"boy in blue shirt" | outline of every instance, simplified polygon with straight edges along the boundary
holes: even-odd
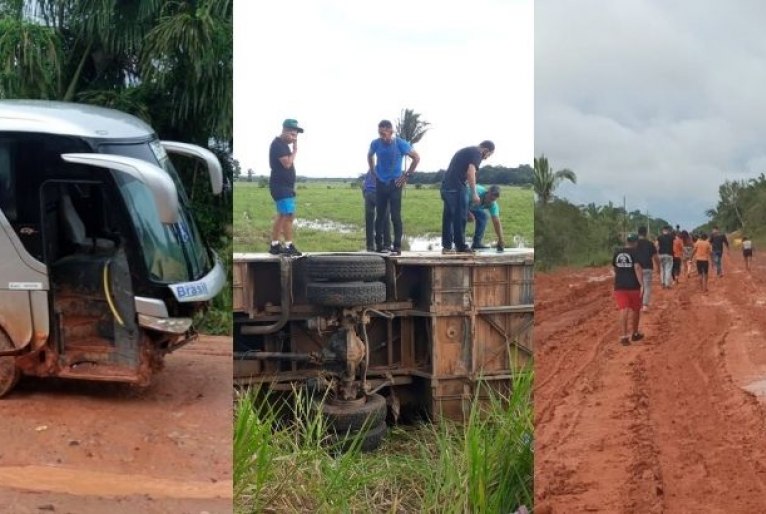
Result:
[[[504,241],[501,224],[499,216],[500,210],[497,201],[500,195],[500,188],[495,185],[489,187],[489,189],[477,183],[476,188],[476,193],[480,200],[479,204],[469,204],[468,221],[475,221],[476,224],[473,238],[472,249],[488,249],[490,246],[483,245],[482,242],[487,223],[487,218],[491,217],[495,233],[497,237],[497,251],[503,251],[504,247]],[[466,198],[469,202],[470,191],[466,188]]]

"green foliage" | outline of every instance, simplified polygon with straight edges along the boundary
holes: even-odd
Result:
[[[553,193],[560,183],[564,180],[568,180],[573,183],[576,183],[576,175],[573,171],[566,169],[555,171],[550,167],[548,160],[542,153],[539,158],[534,158],[534,188],[539,201],[543,204],[550,202],[553,197]]]
[[[422,139],[429,129],[430,123],[420,119],[420,113],[415,113],[413,109],[403,109],[401,116],[396,123],[396,131],[399,137],[400,137],[414,145]]]
[[[444,421],[436,425],[392,429],[380,450],[364,455],[356,451],[338,454],[324,443],[326,424],[319,409],[310,409],[304,392],[298,390],[289,402],[256,390],[243,393],[236,404],[234,427],[234,494],[235,512],[467,512],[485,513],[512,512],[522,504],[531,509],[533,500],[533,418],[531,398],[533,374],[529,369],[513,375],[511,392],[505,396],[487,388],[484,392],[489,398],[484,404],[474,401],[464,424]],[[292,421],[285,423],[285,411]],[[357,444],[362,433],[355,435]]]
[[[309,219],[338,224],[345,230],[323,230],[306,227],[295,227],[295,244],[303,251],[357,251],[365,248],[364,209],[363,196],[360,190],[340,186],[327,189],[327,183],[313,182],[299,185],[297,193],[297,218],[299,223]],[[267,189],[260,189],[254,184],[239,181],[234,188],[234,251],[239,252],[260,252],[266,250],[273,222],[274,205]],[[438,237],[441,233],[441,221],[442,203],[438,189],[407,187],[404,193],[402,212],[405,236],[419,236]],[[526,241],[532,241],[534,228],[532,191],[512,187],[503,187],[500,199],[500,216],[506,241],[510,242],[515,234],[523,236]],[[494,239],[494,234],[490,223],[485,234],[485,241]],[[473,223],[467,225],[467,234],[473,234]]]

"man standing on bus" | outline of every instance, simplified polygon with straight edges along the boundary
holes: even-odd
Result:
[[[269,253],[276,255],[300,256],[301,252],[293,244],[292,230],[295,212],[295,190],[296,172],[294,164],[297,153],[297,142],[298,134],[304,132],[295,119],[286,119],[283,123],[282,133],[271,142],[269,157],[271,170],[269,184],[270,192],[276,206],[277,213],[272,230],[272,238]],[[280,241],[280,236],[284,236],[284,247]]]

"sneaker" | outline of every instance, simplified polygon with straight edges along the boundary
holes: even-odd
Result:
[[[644,334],[640,332],[634,332],[631,337],[631,340],[634,342],[642,340],[644,338]]]
[[[276,244],[270,244],[269,253],[270,254],[275,255],[279,255],[283,253],[284,253],[284,249],[280,242]]]
[[[476,253],[475,252],[471,247],[465,246],[467,247],[461,248],[456,250],[457,253],[472,254]]]
[[[490,246],[482,244],[474,244],[470,247],[474,250],[483,250],[490,249]]]
[[[291,244],[285,248],[283,252],[284,255],[297,257],[302,255],[302,251],[301,253],[294,244]]]
[[[389,254],[391,250],[387,247],[376,247],[375,251],[376,253]]]
[[[390,251],[390,255],[395,256],[401,255],[401,249],[399,248],[393,247]]]
[[[443,248],[441,252],[443,254],[454,254],[456,253],[454,249],[450,248]]]

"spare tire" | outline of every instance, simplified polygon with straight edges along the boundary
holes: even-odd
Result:
[[[386,285],[381,282],[311,282],[307,284],[306,294],[308,303],[323,306],[348,307],[371,305],[386,302]]]
[[[385,261],[383,257],[372,255],[359,254],[355,255],[316,255],[308,256],[305,262],[306,270],[311,281],[349,282],[354,281],[376,281],[385,277],[386,273]]]
[[[380,447],[388,431],[388,427],[384,419],[378,425],[370,427],[370,429],[364,433],[361,441],[357,443],[360,451],[364,453],[371,452]],[[350,451],[354,446],[354,439],[358,436],[359,432],[354,433],[344,434],[338,434],[330,437],[328,440],[329,445],[335,446],[335,450],[342,453]]]

